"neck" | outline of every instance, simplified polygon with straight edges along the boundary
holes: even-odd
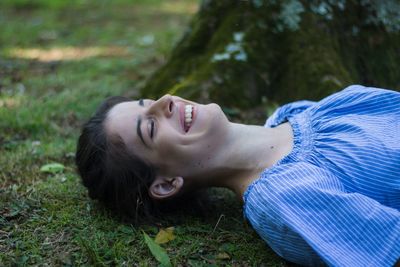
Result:
[[[259,177],[260,173],[265,169],[270,167],[286,155],[289,154],[293,147],[293,142],[292,129],[288,122],[274,128],[266,128],[262,126],[242,125],[243,124],[230,123],[227,133],[227,137],[221,146],[220,153],[214,155],[213,166],[207,169],[211,172],[202,177],[209,177],[206,182],[206,186],[224,187],[231,190],[241,199],[245,191],[250,184]]]

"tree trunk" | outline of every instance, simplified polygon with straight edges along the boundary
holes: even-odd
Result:
[[[174,94],[203,102],[214,101],[230,108],[240,108],[258,105],[263,101],[271,101],[283,103],[300,99],[317,100],[350,84],[357,83],[400,90],[400,6],[395,0],[379,1],[352,0],[332,1],[306,1],[288,0],[284,1],[268,0],[237,1],[231,0],[204,0],[198,12],[193,18],[188,29],[181,40],[174,49],[168,62],[151,76],[141,91],[144,96],[154,98],[166,93]],[[389,3],[389,20],[378,12],[382,2]]]

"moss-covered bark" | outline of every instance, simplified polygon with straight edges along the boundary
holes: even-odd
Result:
[[[168,62],[150,77],[147,83],[142,89],[142,94],[147,97],[155,98],[165,93],[170,93],[202,101],[214,101],[229,107],[247,107],[259,104],[262,98],[283,103],[298,99],[319,99],[352,83],[380,86],[400,90],[400,36],[398,32],[388,33],[383,26],[367,24],[364,16],[365,10],[357,1],[348,1],[345,9],[333,8],[333,17],[327,19],[323,15],[313,12],[307,1],[302,1],[304,10],[300,15],[298,27],[286,27],[283,23],[281,1],[255,1],[209,0],[203,2],[199,11],[194,17],[185,35],[174,49]]]

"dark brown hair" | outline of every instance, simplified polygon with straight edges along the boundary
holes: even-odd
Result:
[[[93,116],[84,125],[77,146],[76,159],[76,164],[84,186],[87,187],[89,195],[92,199],[96,199],[118,214],[135,220],[142,219],[148,219],[156,215],[155,203],[149,196],[147,192],[149,187],[155,178],[155,173],[153,168],[145,163],[136,156],[128,152],[121,138],[107,135],[104,125],[108,112],[116,105],[123,102],[132,101],[128,98],[119,96],[115,96],[107,99],[102,103]]]

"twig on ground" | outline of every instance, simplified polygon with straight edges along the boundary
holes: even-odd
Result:
[[[209,235],[213,235],[213,234],[218,226],[222,218],[223,216],[224,218],[224,214],[221,214],[215,226],[214,227],[214,228],[211,234]]]

